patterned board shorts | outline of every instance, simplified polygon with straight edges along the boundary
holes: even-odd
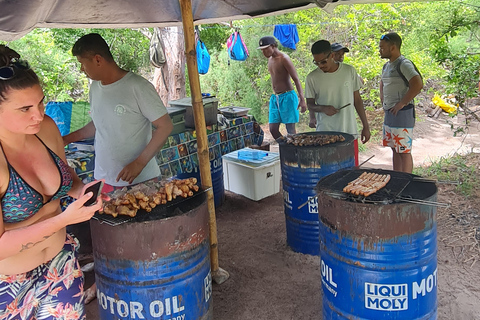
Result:
[[[383,127],[383,146],[390,147],[395,150],[396,153],[411,153],[412,148],[413,132],[413,128],[393,128],[388,126],[384,124]]]
[[[68,234],[63,248],[52,260],[26,273],[8,276],[0,274],[0,320],[27,320],[86,319],[84,308],[83,293],[83,275],[77,257],[79,243],[77,239]]]

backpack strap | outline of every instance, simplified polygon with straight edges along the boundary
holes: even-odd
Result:
[[[230,45],[228,48],[229,59],[230,58],[234,58],[234,53],[233,49],[235,44],[237,41],[237,31],[235,31],[230,37],[231,40]]]
[[[409,87],[409,82],[401,71],[401,65],[405,59],[405,57],[401,56],[400,59],[401,59],[397,65],[396,68],[396,70],[402,79],[406,86],[407,87]],[[416,70],[416,67],[415,68]]]
[[[401,71],[401,63],[402,65],[403,61],[408,60],[408,59],[402,56],[400,61],[397,66],[396,69],[398,73],[404,82],[407,88],[408,86],[409,88],[409,82]],[[413,62],[414,61],[409,60],[410,61],[414,67],[415,71],[417,72],[420,77],[422,82],[423,82],[423,77],[420,72],[416,66]]]

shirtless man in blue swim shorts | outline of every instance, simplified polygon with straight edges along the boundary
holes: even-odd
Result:
[[[299,120],[299,108],[303,114],[307,109],[302,87],[295,68],[291,60],[288,55],[279,51],[277,42],[275,38],[271,36],[264,36],[259,41],[259,47],[256,49],[261,49],[265,57],[268,58],[268,69],[271,77],[274,94],[271,95],[269,107],[269,129],[274,139],[277,139],[282,136],[279,130],[280,124],[284,123],[289,134],[296,134],[295,125]],[[298,97],[293,88],[292,79],[298,91]]]

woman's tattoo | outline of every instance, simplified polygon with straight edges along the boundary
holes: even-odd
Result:
[[[22,244],[22,249],[19,251],[22,252],[29,249],[33,248],[33,247],[49,238],[53,235],[55,234],[55,232],[50,235],[46,236],[44,236],[42,240],[39,241],[34,243],[32,242],[30,242],[26,244]]]

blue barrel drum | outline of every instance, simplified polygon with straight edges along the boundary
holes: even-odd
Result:
[[[390,319],[437,319],[437,251],[436,210],[437,186],[432,182],[416,182],[414,178],[401,193],[402,197],[413,199],[419,203],[404,202],[390,199],[369,203],[368,197],[361,202],[352,201],[339,195],[342,189],[319,192],[319,198],[321,278],[323,291],[323,319],[369,319],[373,320]],[[385,188],[387,192],[391,189],[388,184],[408,174],[384,170],[380,170],[385,174],[391,174],[391,179]],[[331,181],[338,181],[334,174],[319,181],[327,190],[336,184]]]
[[[225,202],[224,174],[222,157],[221,153],[213,149],[215,148],[209,148],[210,167],[211,173],[212,185],[214,196],[214,203],[216,208],[221,206]],[[179,179],[184,179],[194,177],[198,179],[198,185],[201,185],[200,167],[196,166],[183,173],[178,174],[177,177]]]
[[[189,319],[212,320],[212,289],[210,263],[208,212],[205,193],[185,200],[180,205],[158,212],[159,205],[141,220],[134,220],[118,225],[110,225],[100,220],[91,219],[91,225],[99,312],[101,320],[138,319],[182,320]]]
[[[319,255],[319,247],[318,243],[319,235],[318,206],[316,198],[315,186],[320,179],[343,168],[354,167],[354,137],[350,134],[338,132],[310,132],[296,135],[306,135],[314,137],[329,135],[340,135],[344,137],[344,141],[319,146],[311,145],[296,145],[288,143],[283,139],[279,139],[279,144],[284,202],[284,208],[286,219],[287,244],[296,252],[314,255]],[[299,207],[309,200],[307,206]]]

